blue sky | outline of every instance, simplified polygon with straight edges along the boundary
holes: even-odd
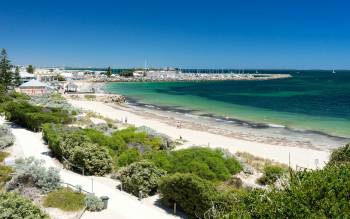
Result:
[[[3,0],[0,7],[0,47],[5,47],[14,63],[21,64],[33,64],[37,66],[57,66],[132,67],[143,66],[146,59],[149,66],[158,67],[207,68],[344,68],[350,69],[350,5],[347,1],[331,0],[327,1],[317,0],[234,0],[228,1],[218,0],[212,1],[178,0],[116,1],[44,0],[27,1]]]

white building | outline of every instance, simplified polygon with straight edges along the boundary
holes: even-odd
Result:
[[[53,92],[53,88],[46,84],[35,79],[33,79],[19,86],[19,91],[30,96],[35,96],[47,94]]]
[[[20,72],[21,83],[25,83],[31,80],[37,79],[36,78],[34,74],[32,74],[25,72]]]

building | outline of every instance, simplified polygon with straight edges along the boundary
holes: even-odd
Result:
[[[35,96],[47,94],[53,92],[53,88],[46,84],[35,79],[33,79],[19,86],[19,91],[30,96]]]
[[[21,84],[24,83],[28,82],[28,81],[36,79],[35,75],[33,74],[32,74],[25,72],[20,72]]]

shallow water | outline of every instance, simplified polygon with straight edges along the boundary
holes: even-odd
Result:
[[[326,135],[350,137],[350,71],[337,71],[336,75],[328,71],[280,71],[266,71],[266,73],[290,73],[294,77],[286,79],[263,81],[220,81],[198,82],[142,82],[120,83],[108,83],[105,88],[108,92],[122,94],[139,103],[146,104],[150,107],[159,107],[164,110],[173,110],[190,114],[208,116],[237,125],[249,126],[261,129],[272,127],[276,128],[306,132],[320,132]]]

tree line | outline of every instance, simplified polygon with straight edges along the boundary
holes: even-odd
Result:
[[[2,92],[6,92],[11,89],[20,85],[21,83],[20,71],[18,66],[12,65],[7,53],[6,49],[2,48],[0,55],[0,88]],[[33,74],[35,70],[36,69],[32,66],[34,65],[29,65],[26,69],[27,72]]]

